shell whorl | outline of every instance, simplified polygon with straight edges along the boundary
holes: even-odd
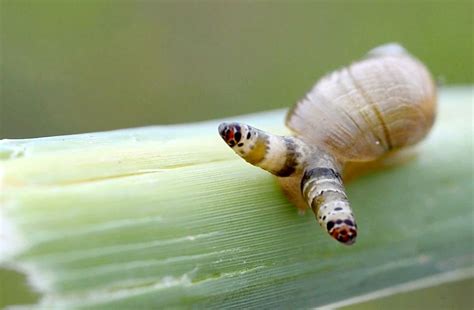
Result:
[[[343,161],[369,161],[379,157],[388,151],[416,143],[426,135],[433,124],[435,113],[436,90],[430,74],[423,64],[407,53],[401,46],[393,45],[378,47],[369,53],[367,58],[363,59],[324,77],[316,84],[312,90],[289,111],[286,122],[287,126],[295,132],[296,136],[310,144],[324,147]]]

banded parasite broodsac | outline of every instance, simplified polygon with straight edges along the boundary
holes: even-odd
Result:
[[[249,163],[264,169],[279,177],[285,192],[298,192],[304,203],[304,208],[311,207],[319,224],[334,238],[344,244],[349,245],[355,242],[357,234],[357,224],[346,194],[341,176],[348,163],[374,161],[387,153],[416,143],[426,136],[433,124],[436,112],[436,89],[430,74],[423,64],[413,57],[402,47],[396,44],[388,44],[376,48],[369,52],[365,58],[325,76],[287,113],[286,124],[295,136],[277,136],[242,123],[222,123],[219,127],[219,134],[233,150]]]

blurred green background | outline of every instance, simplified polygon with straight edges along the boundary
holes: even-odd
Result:
[[[473,5],[471,1],[262,1],[123,1],[119,0],[45,1],[0,0],[0,57],[0,138],[24,138],[97,131],[139,126],[203,120],[290,106],[304,94],[320,76],[357,58],[376,45],[392,41],[399,42],[427,64],[437,80],[446,84],[473,84]],[[27,291],[23,277],[1,269],[1,305],[34,301],[38,296]],[[420,306],[441,293],[435,289],[408,299]],[[472,296],[465,294],[455,300],[468,308],[472,303]],[[458,296],[459,289],[448,285],[445,296]],[[401,306],[400,301],[392,301],[390,305]],[[468,280],[468,288],[473,286],[473,280]],[[385,300],[382,305],[387,306],[391,301]]]
[[[473,7],[471,1],[264,1],[252,3],[247,1],[124,1],[117,0],[43,1],[1,0],[1,83],[0,138],[22,138],[86,132],[138,126],[203,120],[290,106],[305,93],[320,76],[359,57],[376,45],[391,41],[400,42],[427,64],[437,79],[447,84],[473,83]]]

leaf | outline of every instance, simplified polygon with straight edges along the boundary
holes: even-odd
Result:
[[[319,306],[421,278],[463,269],[465,274],[473,275],[472,205],[473,199],[472,136],[472,87],[444,89],[441,93],[437,124],[427,140],[416,147],[416,157],[406,163],[365,175],[348,185],[348,194],[359,222],[358,242],[352,247],[342,246],[330,238],[319,228],[311,213],[300,217],[283,195],[273,177],[241,160],[221,141],[217,131],[219,121],[173,126],[159,126],[98,133],[24,140],[4,140],[0,142],[0,194],[2,233],[2,248],[0,259],[3,265],[24,271],[34,289],[43,294],[39,306],[45,307],[103,309],[149,307],[276,307],[287,308]],[[283,126],[284,110],[233,118],[272,132],[285,133]]]

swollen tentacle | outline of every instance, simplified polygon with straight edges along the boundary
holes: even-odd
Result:
[[[276,136],[245,124],[237,123],[222,123],[219,127],[219,133],[226,143],[239,155],[248,162],[281,177],[298,176],[303,175],[301,182],[301,193],[308,206],[312,209],[319,223],[333,238],[347,245],[354,243],[357,235],[357,226],[343,186],[338,166],[335,162],[334,158],[323,150],[315,146],[310,146],[298,138],[286,136]]]
[[[319,224],[335,239],[347,245],[354,244],[357,234],[357,227],[353,213],[347,198],[341,177],[336,166],[326,161],[325,165],[307,169],[305,171],[301,183],[301,191],[305,200],[313,211]]]
[[[222,123],[219,127],[219,133],[226,143],[239,155],[249,163],[268,171],[276,176],[285,177],[293,175],[296,171],[301,171],[305,165],[310,153],[309,147],[303,142],[296,138],[288,136],[279,136],[268,133],[248,125],[240,123]]]

